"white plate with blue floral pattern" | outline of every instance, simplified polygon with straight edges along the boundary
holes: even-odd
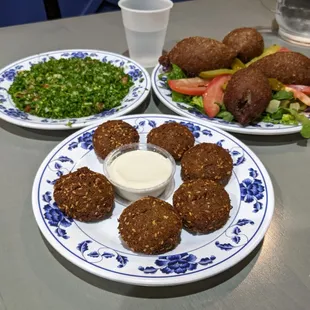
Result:
[[[191,118],[198,121],[202,121],[206,123],[229,132],[251,135],[283,135],[297,133],[301,131],[301,126],[297,125],[290,125],[274,124],[262,122],[257,123],[257,124],[244,127],[236,122],[228,122],[218,118],[209,118],[206,114],[202,113],[198,110],[188,104],[179,102],[174,102],[171,97],[171,91],[165,82],[164,78],[160,79],[160,74],[163,73],[163,69],[161,65],[157,65],[152,73],[152,86],[155,93],[159,100],[166,106],[171,110],[180,115]]]
[[[38,226],[47,240],[58,252],[75,265],[98,276],[112,280],[135,285],[154,286],[162,286],[177,285],[195,281],[215,275],[231,267],[243,259],[257,246],[264,236],[271,221],[274,208],[274,195],[272,183],[267,171],[261,162],[251,150],[236,138],[203,122],[190,121],[185,118],[169,115],[130,115],[121,119],[136,127],[140,134],[140,142],[146,142],[146,136],[151,129],[167,122],[178,122],[187,126],[193,133],[197,143],[206,142],[216,143],[229,150],[234,162],[234,167],[232,177],[226,188],[230,196],[232,207],[229,220],[223,228],[211,234],[195,236],[183,230],[181,236],[181,242],[174,250],[163,255],[155,256],[140,255],[132,252],[123,246],[118,234],[118,219],[124,207],[116,201],[114,210],[110,218],[100,222],[91,224],[78,222],[67,217],[59,210],[53,199],[53,184],[58,177],[85,165],[95,172],[103,173],[103,168],[93,150],[92,135],[98,124],[87,127],[71,135],[53,149],[40,166],[35,178],[32,193],[33,210]],[[178,164],[175,175],[175,189],[179,187],[182,182],[180,176],[180,167]],[[172,204],[172,195],[166,200]]]
[[[79,128],[85,127],[102,119],[102,120],[120,116],[127,114],[142,104],[150,92],[151,86],[151,81],[148,72],[140,65],[136,62],[124,56],[106,51],[78,49],[79,50],[61,50],[48,52],[34,55],[17,61],[0,70],[0,118],[8,122],[24,127],[37,129],[54,130],[61,130]],[[33,64],[46,61],[52,58],[58,59],[63,58],[71,58],[73,57],[82,58],[89,57],[100,60],[103,62],[109,62],[116,66],[124,68],[124,71],[132,77],[134,84],[131,88],[127,96],[124,98],[119,106],[88,117],[67,119],[54,119],[38,117],[17,109],[11,97],[7,92],[17,73],[22,70],[29,70]]]

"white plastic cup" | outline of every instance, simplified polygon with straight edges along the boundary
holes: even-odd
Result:
[[[173,2],[169,0],[120,0],[118,4],[121,9],[124,27],[125,26],[126,38],[130,57],[145,67],[153,67],[158,63],[158,59],[161,55],[165,40],[168,23],[169,21],[170,11],[173,5]]]

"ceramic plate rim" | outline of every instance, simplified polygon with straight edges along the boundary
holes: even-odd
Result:
[[[53,148],[48,154],[42,162],[36,173],[32,189],[32,209],[38,226],[44,237],[58,253],[73,264],[90,273],[109,280],[132,285],[147,286],[168,286],[181,285],[197,281],[214,276],[232,267],[250,254],[258,245],[264,237],[270,225],[274,211],[274,206],[275,202],[274,191],[271,179],[267,170],[261,161],[254,152],[241,141],[230,134],[213,126],[207,125],[200,121],[189,120],[196,124],[204,127],[208,127],[240,145],[244,151],[248,153],[259,168],[264,179],[268,192],[265,197],[268,197],[268,209],[265,213],[262,221],[256,233],[252,237],[248,243],[239,250],[231,257],[220,263],[221,268],[216,268],[209,270],[207,276],[204,272],[188,274],[179,281],[179,277],[157,278],[145,278],[134,275],[130,276],[118,275],[118,279],[112,271],[103,270],[95,266],[91,263],[86,264],[82,259],[65,249],[55,238],[49,231],[42,219],[39,208],[37,203],[38,187],[40,183],[40,178],[46,165],[58,150],[74,138],[98,125],[102,123],[102,121],[83,128],[67,137]],[[123,117],[118,117],[114,119],[126,120],[126,118],[148,118],[157,117],[185,121],[187,120],[181,116],[153,114],[144,114],[142,115],[130,115]]]
[[[146,88],[141,98],[129,107],[125,109],[119,111],[112,115],[107,116],[93,120],[82,123],[75,123],[70,127],[63,124],[55,124],[51,127],[49,124],[41,123],[33,123],[11,117],[3,113],[0,113],[0,119],[12,124],[22,127],[26,128],[46,130],[68,130],[84,128],[97,122],[101,120],[102,121],[121,116],[129,113],[141,105],[151,92],[151,80],[150,75],[146,69],[142,65],[126,56],[116,53],[108,51],[95,49],[82,49],[77,48],[73,49],[69,49],[51,50],[31,55],[17,60],[5,66],[0,69],[0,74],[1,74],[13,66],[21,62],[24,62],[34,57],[41,57],[53,53],[63,53],[70,52],[68,53],[76,52],[101,53],[113,56],[120,57],[135,64],[145,75],[146,79]]]
[[[300,125],[296,126],[288,126],[287,128],[279,129],[257,129],[259,128],[252,129],[248,129],[245,127],[232,127],[222,124],[215,122],[210,121],[212,120],[197,118],[192,114],[182,110],[177,107],[173,105],[167,100],[164,97],[159,90],[156,83],[158,70],[162,67],[159,63],[153,70],[151,76],[152,84],[152,88],[160,102],[164,104],[168,108],[179,115],[190,118],[193,120],[200,121],[207,124],[212,126],[232,133],[236,133],[250,135],[256,135],[273,136],[293,134],[300,132],[302,127]],[[188,104],[182,103],[186,106]]]

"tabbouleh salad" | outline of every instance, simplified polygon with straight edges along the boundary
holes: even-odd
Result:
[[[125,74],[123,69],[115,66],[109,63],[105,63],[98,60],[87,57],[86,58],[52,59],[46,62],[33,65],[30,70],[20,71],[14,80],[8,91],[17,107],[21,110],[40,117],[57,119],[86,117],[119,106],[124,97],[128,94],[129,90],[134,83],[129,75]]]

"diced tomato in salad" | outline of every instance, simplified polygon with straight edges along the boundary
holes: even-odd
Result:
[[[172,90],[182,94],[194,96],[200,96],[205,92],[210,81],[206,79],[202,79],[198,77],[194,78],[192,78],[173,80],[169,80],[168,83],[169,86]]]
[[[206,91],[203,95],[203,104],[205,113],[211,118],[215,117],[219,112],[220,111],[220,107],[219,105],[223,104],[223,99],[224,93],[223,88],[224,84],[228,82],[231,78],[231,75],[223,75],[216,77],[211,81],[207,87]]]

